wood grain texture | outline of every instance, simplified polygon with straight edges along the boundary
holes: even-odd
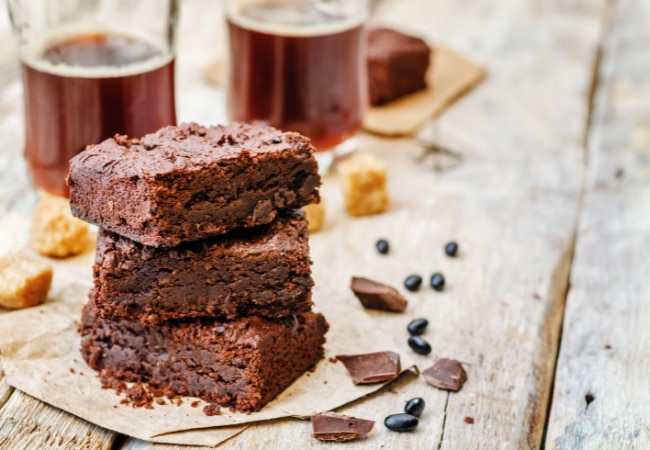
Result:
[[[16,390],[11,396],[5,405],[0,408],[0,448],[18,450],[46,449],[50,448],[71,449],[111,449],[116,436],[116,434],[76,418],[62,411],[45,404]]]
[[[650,122],[650,59],[647,54],[650,43],[650,3],[643,0],[621,0],[616,2],[615,19],[604,49],[593,125],[590,135],[587,189],[578,232],[576,254],[571,274],[571,288],[568,298],[546,446],[551,449],[646,449],[650,440],[650,360],[648,348],[650,341],[650,282],[650,257]]]
[[[13,391],[13,389],[6,381],[4,375],[4,371],[2,365],[2,359],[0,355],[0,409],[7,402],[9,398]]]

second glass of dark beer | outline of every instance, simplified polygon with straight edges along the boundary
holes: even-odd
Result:
[[[229,118],[234,121],[257,121],[288,131],[296,131],[310,138],[316,148],[321,171],[326,171],[333,156],[349,152],[357,147],[356,137],[361,128],[362,118],[367,102],[367,82],[365,70],[365,25],[368,7],[367,0],[227,0],[226,7],[230,53],[228,99]]]
[[[7,0],[14,33],[18,38],[23,77],[26,127],[25,154],[34,184],[52,194],[67,196],[68,190],[65,182],[69,160],[87,145],[97,143],[117,133],[137,137],[154,131],[163,126],[176,124],[174,89],[174,39],[177,16],[177,0],[98,0],[91,2],[80,0]]]

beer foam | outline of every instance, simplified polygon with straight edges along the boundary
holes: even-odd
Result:
[[[30,45],[23,50],[21,57],[23,63],[36,70],[64,77],[95,78],[108,78],[128,76],[149,72],[168,64],[174,57],[173,53],[167,50],[167,45],[159,40],[154,39],[145,33],[138,33],[131,29],[126,30],[118,27],[110,27],[92,24],[76,24],[71,26],[62,27],[53,32],[46,35],[40,40]],[[144,60],[118,66],[108,65],[86,66],[80,66],[63,63],[53,63],[47,60],[44,56],[45,51],[53,45],[84,34],[105,34],[122,35],[146,42],[161,53]]]
[[[308,11],[301,11],[293,4],[272,4],[268,6],[260,5],[254,2],[242,0],[239,4],[231,1],[226,13],[228,20],[239,27],[262,33],[282,36],[299,37],[308,37],[340,33],[363,25],[366,19],[366,12],[349,12],[337,15],[331,11],[319,10],[313,5]],[[257,14],[249,12],[257,9]]]

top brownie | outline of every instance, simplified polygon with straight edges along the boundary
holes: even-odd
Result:
[[[118,135],[99,144],[89,146],[71,160],[67,181],[70,187],[70,202],[73,215],[145,245],[156,247],[168,247],[225,233],[237,228],[246,228],[271,222],[280,211],[318,202],[320,179],[310,140],[301,134],[248,124],[236,124],[206,128],[192,123],[166,127],[138,139]]]
[[[423,39],[388,28],[375,28],[368,31],[368,39],[367,64],[370,104],[375,105],[380,105],[396,99],[407,94],[426,88],[426,73],[429,67],[431,50]]]

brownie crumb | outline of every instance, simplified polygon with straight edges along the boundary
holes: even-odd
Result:
[[[203,413],[207,415],[208,416],[220,415],[221,413],[221,409],[219,405],[215,403],[211,403],[203,407]]]
[[[70,368],[69,371],[70,369],[70,373],[74,374],[76,373],[74,368]]]
[[[464,422],[467,424],[474,424],[474,418],[472,417],[467,416],[464,418]]]
[[[200,402],[201,401],[196,400],[191,403],[191,407],[193,408],[197,408],[199,406]]]
[[[608,350],[612,349],[611,345],[607,344],[603,347],[607,350]]]
[[[143,407],[147,408],[151,406],[153,401],[153,396],[147,390],[144,385],[140,382],[135,382],[131,387],[126,390],[126,395],[125,399],[134,407]]]
[[[336,363],[337,361],[336,357],[330,357],[329,360],[330,363]]]

